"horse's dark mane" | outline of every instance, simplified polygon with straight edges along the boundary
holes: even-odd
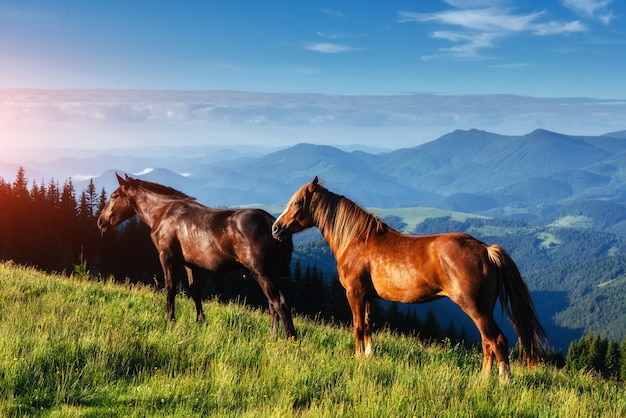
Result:
[[[330,191],[319,185],[317,189],[319,197],[315,209],[312,214],[318,228],[324,235],[332,238],[335,247],[340,255],[352,241],[355,237],[365,236],[365,241],[374,232],[378,232],[383,231],[389,228],[386,224],[373,214],[367,212],[355,203],[347,198]],[[323,233],[328,231],[328,235]]]
[[[129,179],[132,183],[136,184],[137,187],[142,188],[151,192],[162,195],[174,198],[190,200],[195,201],[196,199],[184,193],[173,188],[156,183],[138,179]]]

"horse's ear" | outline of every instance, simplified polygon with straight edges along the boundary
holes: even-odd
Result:
[[[309,186],[309,191],[314,192],[318,185],[318,178],[316,175],[315,177]]]
[[[126,181],[120,176],[116,172],[116,175],[118,182],[120,186],[124,185]]]

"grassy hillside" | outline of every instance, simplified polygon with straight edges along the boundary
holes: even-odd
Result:
[[[177,302],[177,323],[169,324],[164,321],[164,295],[151,289],[51,275],[6,263],[0,263],[0,416],[275,416],[495,416],[624,416],[626,409],[623,388],[587,374],[571,374],[544,367],[528,371],[514,364],[514,381],[508,385],[500,384],[495,376],[489,381],[480,380],[480,354],[463,348],[432,346],[380,330],[375,337],[376,356],[371,360],[354,359],[351,330],[296,319],[299,341],[269,338],[269,315],[237,305],[205,302],[207,321],[203,326],[195,323],[192,303],[181,295]]]

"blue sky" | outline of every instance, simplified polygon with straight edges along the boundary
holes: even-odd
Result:
[[[188,90],[221,89],[249,91],[365,95],[420,93],[447,94],[514,94],[543,97],[626,98],[626,3],[609,0],[503,1],[496,0],[402,1],[295,1],[217,0],[213,1],[113,0],[104,1],[64,0],[1,0],[0,5],[0,87],[162,89]]]
[[[507,135],[522,135],[539,128],[575,135],[597,135],[626,129],[626,2],[614,0],[465,0],[315,1],[199,0],[0,0],[0,143],[5,149],[20,147],[118,147],[173,144],[184,145],[256,144],[288,146],[302,141],[335,145],[358,144],[398,148],[418,145],[457,129],[480,129]],[[266,93],[262,95],[175,95],[166,92],[222,91]],[[53,89],[43,95],[20,89]],[[103,94],[84,89],[112,89]]]

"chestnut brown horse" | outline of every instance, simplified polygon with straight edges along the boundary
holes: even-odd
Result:
[[[176,286],[175,267],[182,264],[186,268],[191,296],[195,303],[198,321],[202,322],[204,318],[198,274],[200,269],[215,271],[232,271],[243,267],[248,270],[260,286],[268,300],[272,323],[271,330],[274,335],[280,318],[286,338],[295,337],[295,331],[289,307],[279,284],[280,277],[288,277],[293,245],[290,239],[280,242],[272,237],[271,228],[275,218],[265,211],[258,209],[220,210],[206,207],[198,203],[192,198],[174,189],[154,183],[117,175],[119,186],[112,194],[97,220],[98,227],[103,232],[136,215],[149,226],[152,241],[158,252],[165,278],[166,298],[166,319],[174,320]]]
[[[483,374],[490,376],[494,355],[497,359],[501,380],[510,380],[507,339],[493,318],[493,310],[498,297],[519,338],[523,358],[531,364],[538,360],[546,340],[546,334],[538,319],[530,294],[515,264],[505,250],[496,245],[489,246],[466,234],[454,233],[425,236],[412,236],[399,233],[343,196],[333,193],[322,186],[317,177],[310,183],[300,188],[289,201],[286,208],[273,225],[273,235],[278,239],[290,239],[292,234],[313,226],[319,229],[329,244],[337,262],[338,273],[352,311],[357,355],[372,355],[370,308],[371,300],[376,297],[391,301],[407,303],[418,303],[432,301],[446,296],[461,307],[477,326],[481,336],[484,355]]]

